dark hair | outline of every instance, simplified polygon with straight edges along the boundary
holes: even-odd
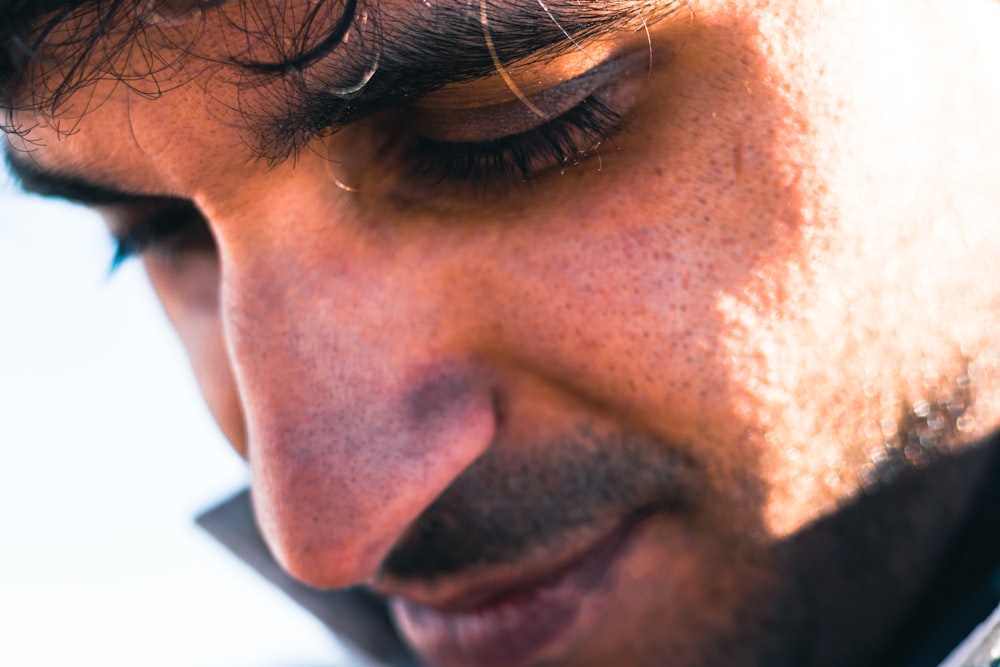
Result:
[[[13,112],[26,110],[43,113],[53,118],[71,93],[96,80],[108,78],[127,83],[138,80],[152,73],[158,58],[155,48],[159,26],[171,19],[201,13],[221,4],[219,0],[0,0],[0,110],[7,115],[0,117],[0,131],[13,132],[26,130],[14,125]],[[318,0],[292,40],[296,50],[277,53],[272,61],[235,63],[248,70],[267,75],[309,66],[335,47],[354,18],[357,0]],[[137,59],[150,67],[148,71],[123,71],[118,57],[135,49],[143,50],[143,57]],[[317,37],[314,23],[321,23],[325,32]]]
[[[84,65],[91,59],[101,38],[127,23],[130,16],[137,29],[141,23],[137,0],[0,0],[0,106],[8,109],[54,109],[71,89],[80,84],[85,76]],[[46,60],[52,60],[55,50],[59,50],[59,78],[44,78],[37,74]],[[76,23],[78,29],[59,34],[60,28]]]

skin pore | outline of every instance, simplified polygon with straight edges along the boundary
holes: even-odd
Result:
[[[999,6],[994,2],[703,1],[635,4],[636,14],[595,31],[537,37],[546,57],[532,57],[503,33],[503,15],[537,3],[490,4],[487,32],[479,6],[462,6],[483,39],[457,81],[432,91],[417,75],[438,57],[385,46],[385,76],[356,98],[343,92],[371,72],[373,58],[333,55],[280,79],[258,78],[226,63],[272,60],[282,35],[248,43],[241,6],[226,2],[197,20],[165,24],[156,77],[96,81],[69,96],[55,116],[20,111],[11,157],[30,190],[84,181],[117,236],[154,238],[136,246],[224,432],[251,464],[257,518],[274,555],[291,574],[318,588],[367,583],[388,597],[409,640],[437,664],[658,667],[875,664],[931,575],[989,470],[985,440],[997,427],[997,270],[1000,155]],[[465,614],[515,583],[533,582],[603,549],[612,563],[579,585],[583,593],[564,632],[520,650],[520,634],[482,645]],[[391,33],[436,8],[402,0],[385,0],[347,31],[346,54]],[[149,235],[150,220],[164,210],[184,210],[168,234]],[[508,656],[484,655],[498,643],[515,645]],[[294,1],[274,26],[296,23]]]

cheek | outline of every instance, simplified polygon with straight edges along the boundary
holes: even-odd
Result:
[[[725,469],[754,470],[776,490],[771,505],[790,508],[786,515],[769,517],[770,528],[781,535],[858,490],[857,474],[871,450],[865,427],[882,421],[881,408],[865,393],[867,368],[893,367],[893,381],[927,355],[898,337],[907,327],[901,318],[919,309],[906,281],[881,304],[873,297],[889,289],[882,279],[892,251],[915,258],[914,246],[896,235],[904,228],[898,211],[859,209],[853,181],[841,182],[837,157],[859,139],[815,109],[846,95],[833,82],[811,87],[818,96],[807,105],[788,97],[787,89],[807,90],[808,71],[779,72],[761,52],[758,31],[722,25],[694,31],[665,76],[659,77],[615,149],[604,153],[600,173],[587,164],[566,173],[552,187],[554,206],[514,215],[474,271],[494,273],[483,280],[495,286],[493,314],[503,345],[526,366],[541,368],[593,402],[675,441],[691,442]],[[927,326],[908,327],[927,341]]]
[[[515,249],[509,256],[482,253],[497,264],[493,280],[505,298],[497,299],[497,317],[506,329],[531,333],[509,347],[554,371],[601,403],[610,403],[677,439],[710,440],[731,449],[747,426],[745,376],[761,374],[755,349],[725,348],[734,323],[722,306],[733,300],[763,313],[786,314],[799,294],[788,269],[807,254],[800,243],[805,225],[798,164],[789,153],[801,131],[801,119],[777,96],[768,93],[768,66],[733,26],[707,26],[691,34],[682,51],[653,82],[615,146],[601,154],[600,168],[589,162],[551,182],[553,205],[542,215],[526,209],[527,225],[513,216],[495,247]]]
[[[246,458],[246,441],[243,411],[234,380],[224,337],[219,302],[219,267],[217,259],[213,255],[193,253],[189,256],[170,258],[150,257],[144,260],[144,267],[169,319],[176,330],[186,350],[198,383],[208,406],[224,434],[241,455]]]

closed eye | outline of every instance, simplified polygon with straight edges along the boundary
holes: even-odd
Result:
[[[410,174],[436,182],[451,181],[479,184],[526,182],[552,169],[576,164],[594,153],[623,123],[624,118],[592,94],[561,115],[523,132],[480,141],[464,142],[449,142],[413,137],[402,153],[403,166]]]
[[[190,202],[185,200],[153,198],[128,204],[99,207],[111,226],[115,249],[111,265],[112,272],[130,258],[141,255],[169,260],[174,260],[189,252],[215,253],[216,249],[214,238],[200,211]]]
[[[622,129],[648,77],[650,64],[648,50],[632,50],[600,63],[580,75],[524,97],[519,91],[512,89],[517,98],[503,103],[469,104],[470,93],[458,92],[458,106],[449,106],[450,98],[437,99],[432,95],[410,107],[397,110],[387,125],[391,149],[382,154],[390,168],[424,185],[472,186],[477,192],[532,181],[549,172],[573,166],[598,153],[598,149]]]

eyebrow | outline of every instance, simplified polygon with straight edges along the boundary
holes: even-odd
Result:
[[[3,161],[18,187],[25,193],[46,197],[57,198],[88,206],[108,205],[141,198],[143,196],[132,193],[76,175],[67,174],[45,168],[29,157],[28,153],[18,152],[6,147],[0,151]]]
[[[354,30],[342,29],[350,38],[335,45],[321,59],[312,54],[302,70],[294,59],[267,64],[253,63],[243,65],[277,81],[262,79],[262,106],[246,108],[260,158],[277,163],[312,139],[385,109],[405,105],[449,84],[469,82],[497,73],[498,66],[543,62],[611,34],[642,31],[685,5],[679,0],[489,0],[427,2],[375,11],[369,22],[369,9],[360,9],[342,21],[353,21]],[[372,34],[356,33],[357,25],[369,26]]]

